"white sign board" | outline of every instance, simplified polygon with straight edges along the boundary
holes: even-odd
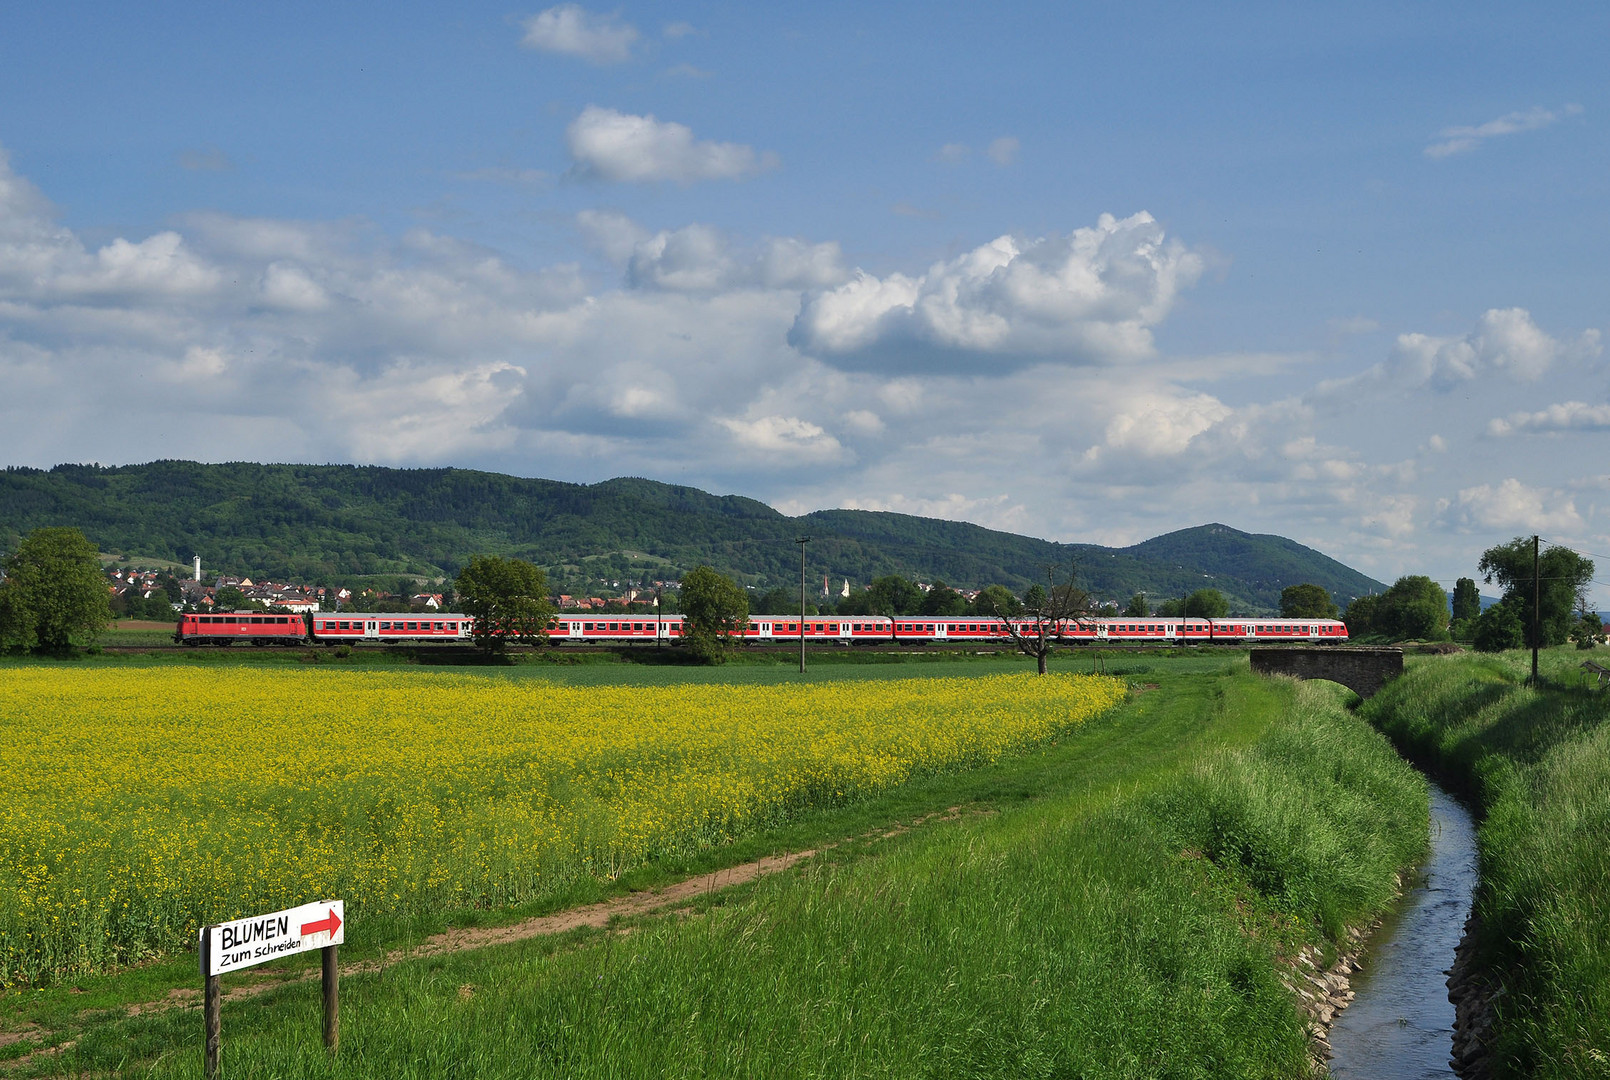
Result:
[[[291,909],[201,928],[200,948],[203,976],[213,976],[311,950],[344,943],[344,904],[340,899],[307,904]]]

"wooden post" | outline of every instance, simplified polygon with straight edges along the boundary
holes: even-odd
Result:
[[[221,1042],[221,977],[210,972],[212,926],[204,930],[200,940],[200,964],[204,982],[204,1077],[208,1080],[216,1080],[219,1069]]]
[[[324,1043],[329,1053],[333,1056],[337,1053],[339,1038],[339,990],[338,945],[330,945],[321,949],[323,1003],[323,1033]]]
[[[806,544],[811,540],[810,536],[798,537],[795,542],[800,546],[801,558],[800,601],[801,607],[799,645],[800,645],[799,668],[800,673],[806,673],[806,643],[805,639],[806,627]]]
[[[1541,635],[1540,612],[1540,574],[1539,537],[1534,534],[1534,606],[1532,626],[1532,648],[1530,684],[1535,687],[1539,685],[1538,656]]]

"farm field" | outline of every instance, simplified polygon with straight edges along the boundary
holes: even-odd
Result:
[[[225,1008],[225,1070],[237,1076],[526,1075],[930,1075],[1291,1076],[1307,1070],[1305,1024],[1278,978],[1298,948],[1332,949],[1342,927],[1365,921],[1389,901],[1396,873],[1425,846],[1425,789],[1378,735],[1346,711],[1339,688],[1254,679],[1236,662],[1182,657],[1137,660],[1130,702],[974,769],[928,772],[853,802],[808,808],[725,846],[652,860],[611,883],[592,878],[518,911],[464,910],[353,920],[342,958],[361,967],[343,979],[343,1052],[333,1064],[318,1050],[316,988],[295,983]],[[26,1042],[0,1048],[26,1075],[103,1071],[186,1076],[199,1074],[199,1019],[192,1009],[124,1010],[195,985],[194,960],[180,958],[0,999],[0,1031],[32,1028],[41,1043],[70,1045],[62,1054],[25,1059]],[[819,851],[798,868],[684,904],[681,918],[642,915],[615,927],[409,960],[409,946],[445,925],[481,925],[778,851]],[[988,675],[959,680],[968,707],[1004,684]],[[835,682],[843,690],[884,690],[855,667]],[[251,974],[226,977],[226,988],[249,985]]]
[[[652,859],[716,847],[812,808],[851,803],[924,774],[975,767],[1044,742],[1118,704],[1126,690],[1118,678],[1027,675],[820,682],[801,687],[714,685],[583,687],[446,672],[221,669],[79,670],[36,665],[0,673],[0,767],[10,791],[0,824],[0,984],[37,984],[183,950],[199,925],[335,894],[348,900],[355,917],[403,917],[428,908],[503,908],[558,893],[580,878],[612,877]]]

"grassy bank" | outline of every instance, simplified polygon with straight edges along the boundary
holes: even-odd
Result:
[[[225,1063],[230,1076],[865,1076],[1298,1076],[1308,1070],[1303,1023],[1277,976],[1281,964],[1304,945],[1331,943],[1342,926],[1369,920],[1390,900],[1396,872],[1425,847],[1425,787],[1379,736],[1345,710],[1340,689],[1215,672],[1172,673],[1163,661],[1145,676],[1157,688],[1031,752],[968,773],[926,777],[858,805],[805,815],[732,851],[837,846],[802,868],[695,905],[688,918],[649,918],[627,927],[403,962],[345,981],[342,1055],[332,1064],[317,1047],[316,991],[304,983],[225,1010]],[[84,1026],[73,1049],[30,1068],[190,1075],[199,1071],[199,1019],[178,1010]],[[950,806],[949,819],[900,832],[888,826]],[[365,948],[357,922],[347,952]]]
[[[1610,699],[1585,685],[1575,667],[1582,655],[1567,649],[1544,655],[1542,687],[1527,687],[1528,655],[1432,657],[1411,663],[1406,675],[1369,702],[1365,711],[1398,745],[1472,799],[1485,817],[1479,833],[1482,873],[1475,909],[1482,921],[1477,956],[1503,984],[1490,1045],[1499,1077],[1610,1077],[1610,937],[1605,922],[1610,896]]]

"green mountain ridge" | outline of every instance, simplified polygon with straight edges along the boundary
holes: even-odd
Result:
[[[1056,543],[965,523],[878,511],[825,510],[791,518],[754,499],[628,476],[587,485],[454,468],[414,469],[343,465],[204,464],[172,460],[125,466],[64,465],[48,470],[11,467],[0,472],[0,548],[10,549],[25,532],[48,524],[77,526],[103,550],[182,562],[199,553],[206,567],[323,584],[378,575],[452,576],[473,554],[518,556],[547,566],[557,587],[582,589],[600,577],[670,576],[704,562],[758,589],[799,583],[799,537],[807,534],[806,577],[862,584],[890,572],[965,588],[1000,583],[1018,591],[1044,578],[1046,565],[1076,563],[1082,584],[1100,597],[1124,600],[1137,591],[1161,599],[1212,586],[1227,594],[1238,613],[1272,612],[1285,585],[1313,581],[1342,602],[1385,587],[1329,557],[1281,536],[1248,534],[1217,523],[1181,530],[1126,548]]]

